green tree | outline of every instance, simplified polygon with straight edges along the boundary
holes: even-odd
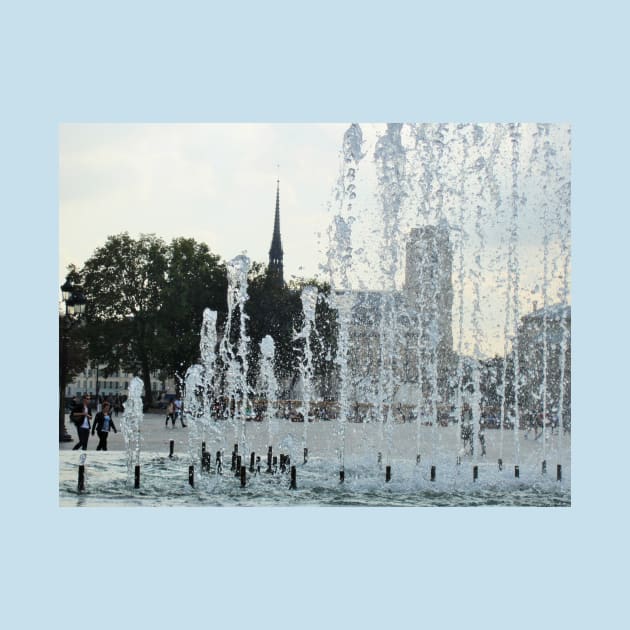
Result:
[[[70,321],[70,318],[60,313],[59,316],[59,335],[60,349],[59,356],[60,364],[59,366],[60,388],[62,392],[73,379],[85,369],[88,359],[85,342],[85,334],[83,329],[77,321]]]
[[[145,402],[148,406],[152,402],[151,373],[160,367],[159,346],[157,336],[160,329],[159,320],[167,277],[167,248],[162,240],[153,235],[142,235],[137,239],[132,239],[127,232],[109,237],[104,246],[97,249],[84,265],[82,272],[85,294],[88,301],[86,331],[88,336],[91,358],[105,365],[105,375],[121,370],[141,375],[145,388]]]
[[[248,282],[248,293],[249,297],[246,307],[248,318],[248,331],[251,346],[249,356],[249,375],[250,387],[255,384],[258,374],[260,354],[260,343],[265,335],[271,335],[275,344],[276,376],[292,387],[299,374],[299,365],[303,359],[304,339],[295,339],[295,334],[303,327],[303,316],[301,298],[301,291],[306,285],[317,286],[320,296],[317,303],[315,319],[315,329],[311,336],[310,342],[313,359],[314,376],[324,382],[324,390],[328,393],[333,382],[337,327],[336,312],[330,308],[325,298],[329,295],[329,286],[314,279],[295,279],[287,286],[279,286],[269,278],[266,267],[258,262],[251,266]],[[281,394],[286,397],[289,392],[285,391]]]
[[[293,346],[293,335],[299,324],[301,313],[300,295],[286,286],[279,286],[270,280],[266,266],[260,263],[252,263],[248,279],[248,300],[245,309],[248,319],[248,334],[250,338],[249,369],[249,385],[254,386],[258,375],[260,354],[260,343],[267,334],[274,338],[276,376],[282,381],[292,378],[297,373],[298,359]]]
[[[321,389],[325,398],[333,398],[335,394],[334,388],[337,368],[336,361],[338,326],[337,311],[330,306],[330,285],[315,278],[306,279],[302,278],[296,278],[290,282],[289,289],[297,295],[299,301],[302,290],[309,285],[318,288],[318,300],[316,306],[314,328],[310,339],[310,343],[313,362],[313,374],[316,380],[320,383]],[[299,321],[299,326],[303,326],[303,315],[300,310]],[[302,345],[300,342],[298,352],[302,352]]]
[[[223,328],[227,310],[227,279],[225,266],[217,255],[211,253],[206,244],[197,242],[190,238],[178,238],[173,240],[167,250],[167,277],[162,296],[162,302],[159,319],[159,331],[158,350],[161,368],[167,375],[175,375],[178,383],[182,381],[189,366],[199,360],[201,327],[205,307],[218,312],[217,323],[219,328]]]

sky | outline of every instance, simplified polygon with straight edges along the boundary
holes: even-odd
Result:
[[[284,253],[285,280],[294,275],[310,277],[318,272],[318,247],[316,233],[325,228],[331,192],[339,170],[339,153],[346,124],[236,124],[65,124],[59,126],[59,280],[61,285],[71,262],[80,267],[109,236],[127,231],[134,238],[142,233],[158,235],[167,242],[176,237],[190,237],[207,244],[212,252],[227,260],[245,252],[252,260],[267,263],[273,230],[277,179],[280,183],[281,230]]]

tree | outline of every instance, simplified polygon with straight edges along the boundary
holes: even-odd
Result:
[[[330,284],[314,279],[300,279],[292,280],[289,286],[291,291],[295,292],[299,298],[304,286],[315,286],[318,290],[318,299],[315,314],[315,325],[310,342],[313,361],[313,374],[320,384],[324,397],[332,399],[335,395],[335,385],[337,373],[336,359],[337,349],[338,326],[337,311],[331,307],[329,300],[330,296]],[[303,319],[302,313],[299,320]]]
[[[59,313],[59,340],[60,344],[59,361],[60,390],[64,392],[67,385],[71,383],[74,378],[84,370],[87,364],[87,356],[85,344],[85,336],[84,332],[77,322],[71,321],[69,317]]]
[[[298,361],[293,345],[293,335],[299,324],[301,309],[299,294],[285,286],[279,286],[270,279],[266,267],[260,263],[252,263],[248,279],[248,301],[245,308],[249,323],[248,334],[250,338],[249,375],[250,386],[254,386],[259,371],[260,343],[265,336],[269,335],[273,338],[275,346],[275,359],[276,375],[280,381],[288,381],[297,373]]]
[[[304,339],[294,339],[295,333],[303,327],[303,316],[301,300],[301,291],[306,285],[316,286],[321,297],[329,295],[329,286],[313,279],[298,279],[291,282],[289,286],[279,286],[269,277],[266,267],[258,262],[251,266],[248,282],[248,291],[249,297],[246,307],[249,324],[248,333],[250,337],[251,349],[248,360],[250,371],[250,386],[254,386],[257,378],[260,353],[259,344],[266,334],[274,338],[275,348],[276,377],[291,387],[299,375],[299,365],[303,358]],[[314,376],[324,383],[324,388],[329,394],[334,373],[334,357],[336,353],[336,316],[324,298],[317,301],[315,320],[315,329],[312,334],[310,342],[313,359]],[[286,391],[281,394],[285,396],[290,393]]]
[[[182,382],[188,367],[199,360],[200,336],[204,308],[208,308],[218,312],[217,323],[220,328],[224,325],[227,309],[227,279],[225,265],[220,261],[220,257],[211,253],[206,245],[189,238],[178,238],[173,240],[167,250],[167,277],[162,296],[162,302],[159,319],[159,331],[157,349],[160,359],[160,368],[169,375],[175,375],[178,382]]]
[[[126,233],[108,237],[104,246],[97,249],[84,266],[82,270],[84,289],[88,303],[86,318],[90,357],[105,365],[105,375],[121,370],[141,375],[145,388],[145,402],[148,406],[152,402],[151,373],[160,367],[157,339],[161,306],[167,279],[167,251],[163,241],[153,235],[141,235],[136,241]]]

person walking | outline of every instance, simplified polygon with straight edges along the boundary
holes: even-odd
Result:
[[[78,443],[74,446],[72,450],[77,450],[80,448],[86,451],[89,437],[91,424],[90,421],[92,417],[89,409],[90,401],[90,397],[88,394],[84,394],[82,398],[82,402],[75,407],[71,414],[71,419],[77,427],[78,435]]]
[[[111,405],[108,401],[104,402],[102,411],[96,414],[94,421],[94,425],[92,428],[92,434],[93,436],[96,429],[99,438],[99,442],[96,448],[97,451],[102,450],[107,451],[107,442],[109,433],[111,428],[116,433],[118,432],[113,421],[111,413]]]
[[[174,404],[175,412],[173,423],[173,427],[174,427],[176,419],[179,418],[183,428],[188,425],[184,424],[182,410],[182,402],[179,395],[175,398]]]
[[[171,420],[173,428],[174,428],[175,424],[175,409],[173,401],[172,400],[168,403],[167,407],[167,411],[166,418],[165,427],[168,427],[169,418]]]
[[[485,427],[483,422],[481,422],[478,434],[478,438],[480,443],[481,449],[481,456],[485,456],[486,454],[485,437]]]
[[[119,394],[116,394],[114,401],[114,412],[117,417],[119,413],[122,409],[122,402],[121,398]]]

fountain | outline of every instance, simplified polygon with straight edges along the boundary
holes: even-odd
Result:
[[[302,339],[304,344],[303,359],[300,364],[300,373],[302,385],[302,399],[299,413],[301,414],[304,423],[303,432],[303,439],[304,459],[307,460],[308,426],[310,419],[312,398],[313,362],[313,358],[311,350],[311,337],[315,323],[316,306],[317,302],[318,292],[317,288],[312,286],[307,286],[302,290],[301,295],[302,308],[304,316],[304,324],[300,332],[295,335],[294,340]]]
[[[128,478],[131,479],[132,470],[134,474],[134,484],[137,488],[139,484],[138,476],[139,476],[141,446],[142,442],[141,427],[143,420],[143,407],[142,394],[144,387],[142,380],[135,376],[129,386],[129,396],[126,403],[126,407],[120,422],[122,431],[126,446],[127,458],[127,468]]]
[[[188,457],[167,463],[156,454],[143,463],[155,469],[153,490],[143,490],[155,504],[262,505],[570,505],[570,304],[569,130],[566,126],[535,124],[447,124],[364,126],[352,124],[343,138],[340,175],[335,188],[321,271],[331,288],[327,296],[308,286],[301,293],[303,324],[294,339],[301,349],[299,406],[290,418],[274,370],[274,340],[267,335],[260,344],[260,375],[255,386],[248,382],[250,342],[246,318],[248,258],[239,255],[228,263],[228,315],[225,330],[217,331],[215,313],[204,311],[199,364],[190,367],[186,376],[184,405],[189,426]],[[322,400],[313,367],[312,340],[316,334],[316,304],[325,302],[336,312],[337,339],[333,372],[327,376],[334,385],[334,402]],[[184,463],[199,470],[206,440],[217,453],[230,452],[243,459],[232,475],[208,466],[186,487]],[[139,465],[139,423],[131,406],[122,425],[129,451]],[[251,456],[249,476],[243,475],[246,457]],[[302,444],[304,459],[299,461],[296,445]],[[217,409],[213,400],[228,401]]]

